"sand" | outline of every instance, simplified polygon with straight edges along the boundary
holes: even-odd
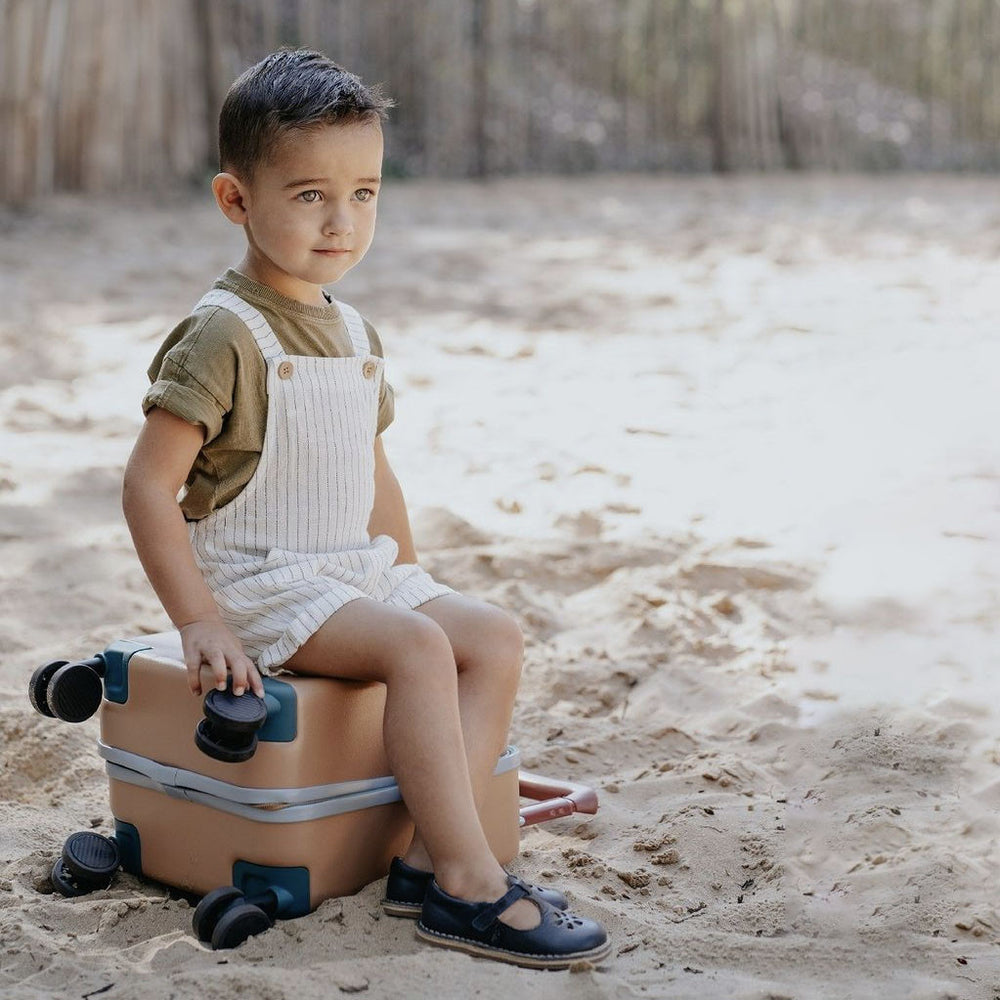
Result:
[[[1000,232],[994,180],[934,178],[602,179],[390,184],[379,234],[368,260],[338,290],[381,329],[398,400],[386,446],[409,500],[421,559],[441,580],[512,610],[528,637],[524,678],[511,735],[529,769],[594,785],[601,811],[525,830],[517,872],[565,888],[578,911],[608,923],[616,946],[601,968],[538,974],[423,946],[408,923],[381,916],[379,882],[222,954],[204,949],[190,934],[191,903],[166,887],[119,874],[110,889],[72,900],[53,893],[47,874],[69,832],[112,829],[95,719],[75,727],[33,715],[24,692],[32,668],[48,659],[90,655],[114,640],[168,627],[133,552],[117,505],[121,470],[138,428],[145,369],[160,338],[215,274],[238,258],[239,236],[200,194],[97,200],[60,198],[0,219],[0,536],[0,996],[29,1000],[60,997],[138,998],[486,997],[985,998],[1000,997],[1000,916],[995,885],[1000,855],[1000,655],[996,641],[1000,570],[994,284]]]

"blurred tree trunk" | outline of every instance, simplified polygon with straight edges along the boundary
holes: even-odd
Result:
[[[728,115],[729,93],[729,54],[726,47],[726,0],[713,0],[711,33],[712,41],[712,66],[711,108],[709,117],[712,154],[711,168],[716,172],[727,172],[730,166],[729,157]]]
[[[472,0],[471,20],[472,76],[472,110],[474,150],[472,165],[472,174],[483,179],[489,172],[489,63],[490,59],[488,26],[489,0]]]
[[[10,0],[0,0],[0,117],[5,153],[0,169],[0,202],[17,202],[55,190],[111,191],[185,181],[215,167],[217,110],[231,81],[241,70],[281,43],[317,47],[370,82],[382,82],[398,104],[387,127],[387,169],[407,174],[474,176],[527,171],[813,169],[1000,169],[1000,0],[406,0]]]

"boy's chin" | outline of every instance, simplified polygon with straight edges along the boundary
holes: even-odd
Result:
[[[319,268],[310,269],[310,277],[303,276],[303,279],[319,285],[325,285],[332,284],[340,280],[357,262],[352,259],[328,264]]]

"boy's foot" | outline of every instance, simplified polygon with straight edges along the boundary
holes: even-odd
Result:
[[[433,880],[433,872],[425,871],[408,865],[399,857],[394,857],[391,863],[384,897],[381,902],[383,912],[391,916],[415,919],[419,918],[427,890]],[[527,884],[530,890],[560,910],[565,910],[568,906],[568,902],[564,894],[554,889],[550,889]]]
[[[612,946],[605,929],[599,923],[556,908],[541,898],[514,876],[508,876],[509,889],[506,894],[495,902],[468,902],[449,895],[433,880],[427,891],[416,932],[418,937],[430,943],[525,967],[543,969],[565,969],[579,961],[599,962],[610,954]],[[528,930],[519,930],[501,921],[499,915],[523,898],[539,909],[540,924]]]

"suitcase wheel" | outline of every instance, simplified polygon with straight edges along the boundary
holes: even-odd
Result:
[[[249,903],[237,903],[227,908],[220,918],[212,934],[211,945],[214,950],[235,948],[251,936],[259,934],[272,927],[272,921],[260,907]]]
[[[107,888],[119,866],[120,860],[117,844],[111,839],[90,831],[73,833],[65,842],[61,856],[54,864],[51,876],[53,884],[60,893],[70,897],[81,896],[97,889]]]
[[[81,661],[67,664],[57,670],[48,685],[46,697],[49,706],[57,718],[67,722],[76,723],[85,721],[95,714],[100,706],[103,695],[103,684],[100,675],[87,663]]]
[[[49,718],[55,718],[55,714],[49,705],[47,698],[47,689],[50,681],[57,670],[66,665],[70,661],[62,660],[56,660],[42,665],[34,671],[29,682],[28,693],[31,704],[38,713]]]
[[[248,899],[243,891],[231,885],[218,888],[208,893],[199,903],[193,915],[193,930],[200,940],[211,945],[213,950],[235,948],[249,937],[260,933],[272,926],[275,917],[282,904],[283,893],[280,889],[268,888]]]
[[[243,892],[234,886],[225,886],[215,889],[204,896],[195,909],[192,922],[194,932],[200,941],[207,943],[211,942],[216,925],[223,914],[230,905],[243,901],[245,897]]]
[[[94,890],[95,886],[78,883],[69,872],[65,871],[64,860],[60,857],[54,864],[51,873],[51,880],[53,885],[63,896],[70,897],[82,896]]]
[[[256,733],[267,720],[267,710],[264,700],[249,691],[240,696],[234,696],[230,687],[223,691],[213,690],[206,696],[203,706],[205,718],[200,721],[195,731],[195,741],[200,750],[209,756],[222,761],[237,763],[250,759],[257,749],[258,741]]]
[[[111,838],[89,831],[73,833],[64,844],[62,858],[65,868],[79,880],[89,881],[99,887],[105,887],[110,881],[120,865],[120,857],[117,843]]]
[[[28,694],[32,705],[40,714],[73,723],[81,722],[91,717],[99,708],[103,695],[103,685],[102,678],[104,667],[103,657],[97,656],[89,660],[72,662],[63,660],[55,661],[45,664],[35,670],[30,680]]]

